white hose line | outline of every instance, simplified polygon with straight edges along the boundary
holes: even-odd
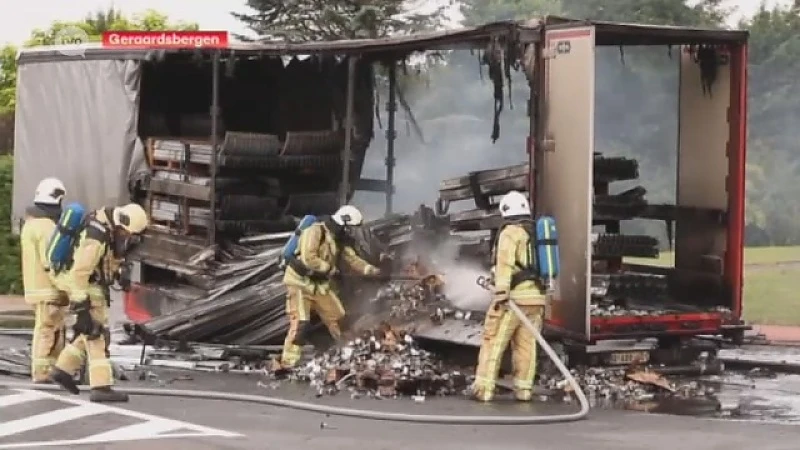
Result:
[[[188,398],[189,399],[234,401],[282,407],[318,413],[374,420],[436,424],[483,425],[524,425],[576,421],[584,418],[588,415],[590,407],[587,398],[577,382],[555,352],[517,305],[509,301],[508,306],[519,318],[523,325],[532,331],[536,340],[571,385],[582,407],[578,412],[567,414],[532,416],[459,416],[398,413],[338,407],[272,397],[262,395],[240,394],[212,391],[162,389],[116,386],[115,390],[132,395]],[[0,379],[0,387],[12,389],[24,389],[48,391],[62,391],[61,386],[26,383],[7,382]],[[86,386],[81,388],[85,391],[89,389]]]

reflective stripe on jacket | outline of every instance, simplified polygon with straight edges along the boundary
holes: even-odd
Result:
[[[21,261],[25,301],[30,304],[35,304],[43,302],[55,301],[59,297],[59,292],[49,271],[49,262],[47,256],[47,249],[49,241],[56,227],[60,214],[60,208],[47,205],[35,205],[26,209],[26,217],[20,233]]]
[[[109,247],[107,228],[110,223],[103,208],[94,212],[94,217],[88,221],[86,226],[80,235],[80,240],[73,257],[73,265],[63,279],[59,279],[59,287],[68,293],[70,302],[82,302],[89,296],[90,289],[99,285],[99,281],[92,276],[101,269],[108,283],[112,282],[113,274],[122,262],[114,257]]]
[[[542,306],[546,304],[545,295],[539,288],[534,281],[528,280],[520,283],[511,290],[512,276],[521,271],[523,267],[530,267],[535,256],[530,254],[529,234],[521,224],[509,224],[503,228],[497,239],[496,260],[494,271],[494,281],[496,293],[508,292],[511,300],[520,305],[531,306]]]
[[[327,274],[336,266],[341,256],[341,262],[350,269],[359,274],[368,275],[378,272],[378,269],[360,258],[352,247],[346,246],[340,249],[334,238],[333,234],[322,221],[309,227],[301,233],[298,245],[298,260],[307,267],[316,272]],[[301,276],[292,268],[287,266],[283,280],[285,285],[298,287],[310,293],[325,294],[332,288],[330,280],[313,281],[309,278]]]

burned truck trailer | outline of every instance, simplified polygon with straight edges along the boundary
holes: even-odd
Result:
[[[526,24],[500,23],[462,30],[382,39],[293,44],[282,43],[234,44],[223,50],[115,50],[87,47],[82,55],[56,48],[25,49],[20,55],[13,217],[20,218],[35,183],[44,176],[60,176],[70,188],[70,197],[94,206],[136,198],[144,203],[156,222],[141,249],[141,284],[127,298],[129,317],[138,322],[174,311],[193,297],[214,290],[217,282],[198,268],[221,253],[235,252],[225,242],[245,235],[292,229],[296,217],[307,213],[322,214],[350,199],[355,188],[386,192],[388,211],[394,190],[393,97],[390,93],[386,180],[363,180],[359,174],[372,133],[374,64],[383,64],[393,79],[397,62],[415,51],[477,47],[523,69],[530,85],[528,160],[513,168],[478,172],[442,183],[438,211],[454,231],[496,231],[499,225],[495,199],[512,188],[529,192],[536,212],[553,215],[559,223],[563,268],[548,322],[548,335],[582,345],[621,339],[660,338],[662,345],[705,334],[741,337],[744,183],[747,33],[583,21],[550,17]],[[595,154],[595,48],[605,46],[652,45],[680,47],[679,132],[676,205],[620,204],[608,190],[609,183],[637,177],[635,162]],[[621,260],[625,256],[651,256],[652,239],[620,235],[620,222],[638,217],[664,221],[675,228],[675,268],[639,267]],[[628,308],[613,316],[592,315],[593,308],[620,285],[644,283],[657,280],[657,293],[648,287],[636,306],[659,313],[639,314]],[[715,96],[704,95],[699,53],[715,55]],[[447,202],[474,200],[477,209],[447,214]],[[462,323],[457,337],[464,343],[479,344],[480,333],[466,333]],[[432,327],[419,332],[434,339],[447,333]],[[182,287],[165,296],[172,283],[192,286],[195,291]],[[273,320],[281,316],[282,304],[278,300]],[[596,241],[592,238],[597,226],[605,228]]]

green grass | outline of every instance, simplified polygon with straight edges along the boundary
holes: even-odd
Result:
[[[800,268],[777,268],[746,271],[744,291],[744,317],[747,322],[766,325],[800,325]]]

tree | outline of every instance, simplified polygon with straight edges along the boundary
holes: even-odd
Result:
[[[555,15],[561,14],[563,10],[562,0],[521,0],[517,1],[499,0],[463,0],[460,5],[460,10],[464,17],[464,25],[475,26],[490,22],[509,20],[515,20],[524,21],[536,16]]]
[[[0,116],[7,114],[13,110],[15,105],[16,85],[16,59],[17,49],[13,46],[6,46],[0,50]]]
[[[198,30],[197,23],[171,22],[167,16],[154,10],[150,10],[127,17],[119,11],[112,8],[106,11],[99,11],[89,15],[82,21],[72,22],[58,21],[54,22],[45,30],[37,29],[33,30],[25,46],[46,45],[51,45],[55,44],[59,32],[68,27],[76,27],[84,30],[91,41],[100,41],[102,32],[112,30],[140,30],[144,31],[165,30]],[[0,49],[0,115],[13,112],[15,106],[16,76],[17,69],[16,60],[17,49],[13,46],[7,46]]]
[[[236,18],[241,21],[260,38],[299,41],[325,41],[330,40],[385,37],[390,35],[405,34],[438,27],[444,17],[445,5],[439,5],[429,12],[418,11],[424,2],[411,3],[405,0],[295,0],[291,1],[277,0],[247,0],[247,6],[255,12],[249,13],[230,13]],[[241,39],[252,40],[245,36],[236,36]]]
[[[112,8],[107,11],[99,11],[92,15],[88,15],[84,20],[76,22],[55,21],[47,30],[36,29],[32,31],[30,39],[26,42],[26,46],[45,45],[51,45],[55,44],[59,32],[65,28],[76,27],[85,31],[91,41],[100,41],[103,32],[114,30],[120,31],[125,30],[152,31],[163,30],[196,30],[200,27],[195,23],[177,22],[170,22],[167,16],[151,9],[139,14],[133,14],[130,18],[126,17],[120,12]]]
[[[614,21],[664,25],[720,27],[735,9],[723,7],[721,0],[702,0],[698,2],[692,2],[685,0],[619,0],[611,2],[600,0],[562,0],[564,10],[569,17]]]

